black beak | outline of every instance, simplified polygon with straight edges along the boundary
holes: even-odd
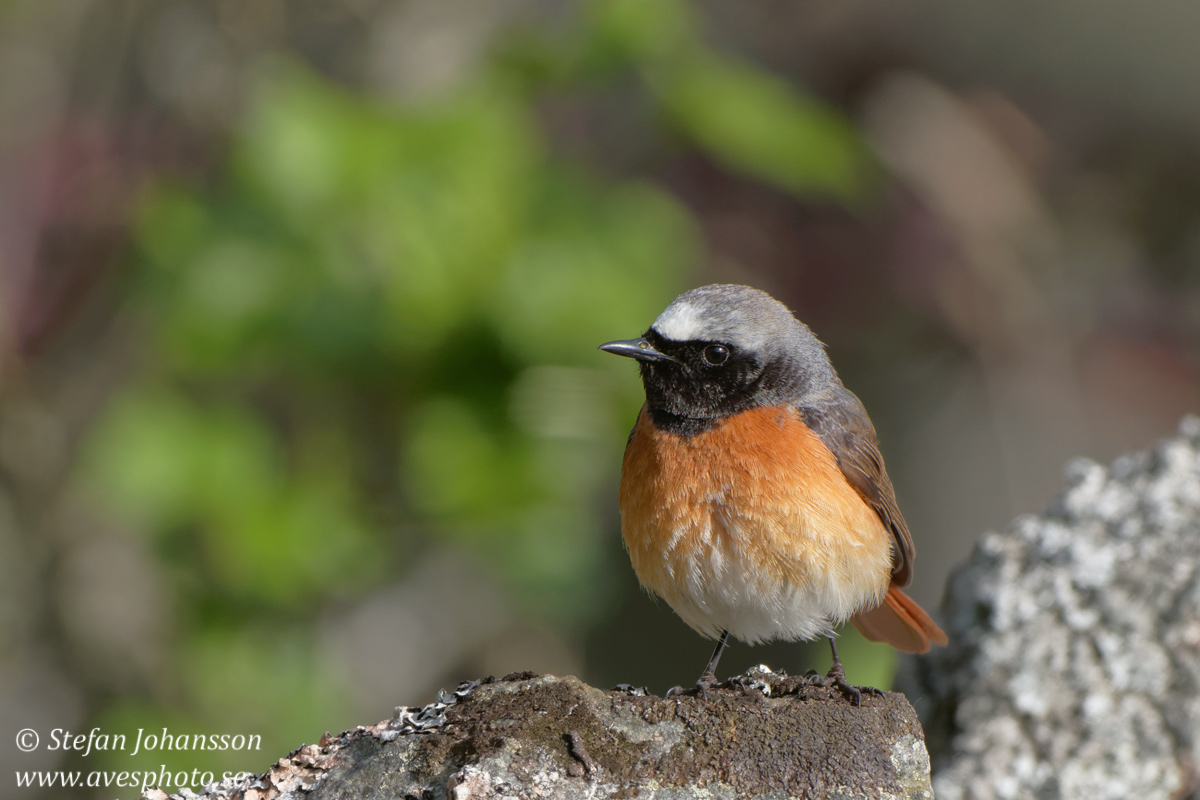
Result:
[[[613,341],[598,346],[600,350],[646,362],[669,361],[675,361],[671,357],[653,348],[645,338]]]

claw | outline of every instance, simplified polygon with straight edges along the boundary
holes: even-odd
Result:
[[[669,698],[677,696],[697,696],[706,701],[708,698],[707,692],[718,684],[714,673],[707,670],[699,677],[694,687],[685,688],[678,686],[673,687],[666,692],[666,697]]]
[[[717,685],[717,680],[715,674],[715,669],[726,644],[728,636],[728,631],[723,631],[705,669],[697,681],[695,687],[687,689],[677,686],[671,688],[666,694],[668,698],[681,695],[698,695],[704,700],[708,700],[707,691]]]
[[[829,640],[833,658],[833,664],[828,673],[822,678],[813,673],[810,680],[815,684],[827,687],[834,686],[856,707],[861,707],[862,693],[881,697],[885,694],[880,690],[873,687],[856,687],[848,682],[832,636]]]
[[[885,695],[881,690],[867,686],[858,687],[848,682],[842,665],[838,661],[823,678],[814,674],[810,679],[814,684],[826,687],[835,687],[856,707],[861,707],[863,693],[873,696],[881,697]]]

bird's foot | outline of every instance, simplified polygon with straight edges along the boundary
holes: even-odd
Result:
[[[843,667],[840,663],[836,663],[824,677],[811,671],[805,675],[813,684],[825,687],[835,687],[856,707],[860,707],[863,693],[873,696],[884,697],[884,692],[876,688],[867,686],[855,686],[847,681]]]
[[[708,699],[708,690],[713,688],[718,684],[715,674],[710,671],[705,671],[699,678],[693,687],[685,688],[678,686],[673,687],[666,692],[666,698],[681,696],[697,696],[705,700]]]

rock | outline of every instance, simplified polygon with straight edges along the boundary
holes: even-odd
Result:
[[[413,798],[417,800],[538,800],[542,798],[794,798],[905,798],[931,800],[928,759],[916,714],[901,694],[864,695],[861,707],[854,707],[837,691],[759,667],[708,692],[708,697],[660,698],[629,687],[603,692],[572,677],[522,675],[464,685],[423,709],[399,708],[394,719],[324,739],[281,760],[272,771],[247,783],[208,786],[200,797],[213,800],[251,791],[262,800],[274,798]]]
[[[985,534],[966,565],[951,577],[944,606],[951,646],[907,663],[898,685],[921,705],[933,763],[938,800],[1007,798],[1174,799],[1200,796],[1200,419],[1187,418],[1176,436],[1148,452],[1122,457],[1109,468],[1081,460],[1069,467],[1071,486],[1041,515],[1017,519],[1007,532]]]

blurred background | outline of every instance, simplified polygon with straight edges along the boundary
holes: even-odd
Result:
[[[1183,413],[1200,411],[1200,110],[1199,5],[1153,0],[1013,0],[1007,4],[639,0],[298,0],[0,2],[0,727],[0,769],[264,769],[279,755],[324,733],[388,718],[394,705],[423,705],[461,680],[523,669],[663,689],[695,680],[712,646],[639,590],[620,544],[616,497],[620,455],[642,395],[633,364],[596,352],[599,342],[638,335],[676,294],[705,282],[748,282],[781,298],[824,339],[844,380],[869,408],[919,552],[913,596],[936,609],[946,575],[983,531],[1045,506],[1072,456],[1106,460],[1170,434]],[[259,753],[17,753],[12,736],[21,730],[261,734]],[[721,664],[726,675],[763,661],[793,673],[829,665],[825,646],[732,647]],[[852,681],[887,685],[895,656],[847,634],[844,651]],[[20,797],[87,797],[89,792],[21,790]]]

